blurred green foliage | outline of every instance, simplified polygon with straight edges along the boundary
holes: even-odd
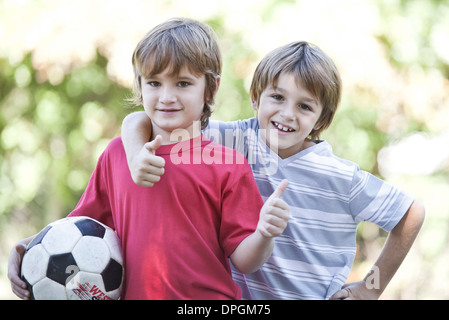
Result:
[[[0,196],[0,232],[8,225],[5,221],[15,216],[24,218],[39,229],[49,221],[62,217],[71,211],[84,190],[99,154],[109,139],[118,134],[121,120],[129,110],[125,106],[124,99],[129,93],[129,89],[121,87],[109,79],[106,73],[106,59],[99,54],[88,65],[74,70],[64,78],[60,84],[53,85],[48,82],[40,83],[36,80],[36,72],[31,63],[30,53],[19,64],[12,66],[4,59],[0,60],[0,109],[0,141],[1,145],[0,154],[1,183]]]

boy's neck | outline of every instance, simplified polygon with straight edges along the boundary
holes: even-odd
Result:
[[[161,128],[159,128],[153,124],[152,137],[151,141],[158,135],[162,135],[162,145],[166,145],[188,140],[195,138],[201,135],[201,129],[200,121],[194,121],[190,127],[184,128],[177,128],[171,131],[169,130],[164,130]]]

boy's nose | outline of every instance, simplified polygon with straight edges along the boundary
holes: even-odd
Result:
[[[172,90],[168,88],[167,88],[163,90],[162,90],[161,94],[159,98],[159,102],[164,104],[168,104],[176,102],[176,96]]]
[[[282,109],[280,113],[283,118],[287,120],[293,120],[295,116],[295,106],[293,105],[288,105],[283,108]]]

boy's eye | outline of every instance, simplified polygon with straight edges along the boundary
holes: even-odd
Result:
[[[160,85],[160,83],[156,81],[148,81],[147,84],[152,87],[159,87]]]
[[[189,82],[185,81],[180,81],[178,84],[179,87],[187,87],[191,84]]]
[[[283,96],[278,94],[273,94],[271,97],[276,100],[281,101],[283,100]]]
[[[304,110],[309,111],[313,110],[310,108],[311,107],[305,104],[300,104],[299,107]]]

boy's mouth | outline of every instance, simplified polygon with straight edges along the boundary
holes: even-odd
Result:
[[[283,125],[277,122],[273,121],[271,123],[279,130],[285,132],[291,132],[295,131],[295,130],[285,125]]]
[[[172,113],[180,111],[180,109],[172,108],[160,108],[156,109],[157,111],[167,113]]]

